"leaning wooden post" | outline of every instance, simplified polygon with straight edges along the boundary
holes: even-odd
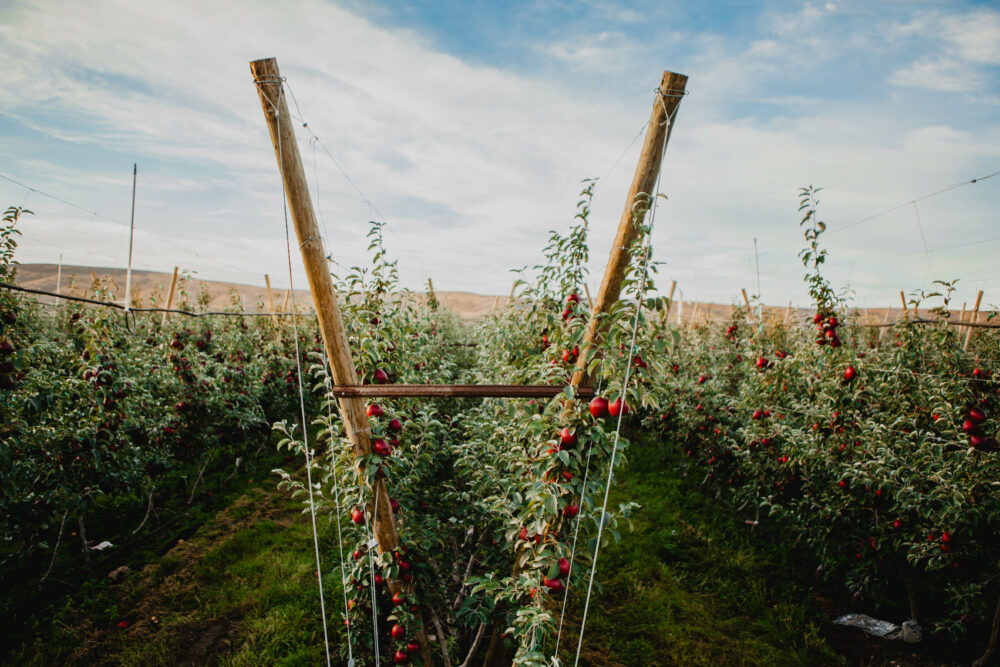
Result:
[[[974,323],[978,321],[978,314],[984,292],[979,289],[975,303],[969,319],[970,323]],[[971,326],[966,328],[968,329],[965,341],[963,347],[963,351],[968,351],[975,329],[975,327]]]
[[[640,194],[655,198],[654,189],[666,145],[673,127],[673,120],[687,84],[687,75],[665,71],[662,77],[635,173],[627,198],[602,282],[594,303],[581,349],[570,383],[574,388],[582,385],[587,377],[587,367],[593,359],[592,351],[599,342],[604,316],[619,299],[621,286],[631,259],[630,249],[639,234],[642,218],[633,214]]]
[[[588,380],[587,368],[596,356],[606,314],[619,299],[622,284],[631,259],[630,251],[634,242],[638,238],[643,217],[634,213],[640,195],[655,197],[654,190],[665,147],[671,132],[675,115],[686,86],[687,76],[665,71],[661,80],[637,166],[598,294],[593,304],[584,338],[580,345],[581,350],[569,383],[575,390]],[[501,632],[503,628],[495,625],[493,634],[484,663],[484,667],[496,667],[507,665]],[[566,401],[561,419],[567,419],[573,408],[574,400]],[[515,577],[521,568],[515,567]]]
[[[904,318],[907,319],[909,318],[909,314],[904,293],[901,289],[900,296],[902,305],[903,313],[902,313]]]
[[[170,284],[166,306],[166,310],[170,310],[172,307],[175,295],[178,276],[178,267],[175,266]],[[161,321],[161,326],[165,324],[169,316],[169,312],[164,312]]]
[[[281,309],[281,313],[288,313],[288,309],[291,293],[291,289],[286,290]]]
[[[340,386],[357,384],[356,369],[349,347],[333,282],[327,267],[326,256],[311,199],[292,123],[282,88],[279,70],[275,58],[252,61],[250,65],[276,155],[297,237],[329,363],[333,382]],[[341,416],[348,436],[353,446],[356,462],[372,453],[369,423],[364,400],[356,398],[338,398]],[[371,514],[379,552],[388,552],[399,546],[400,540],[390,502],[390,496],[383,478],[377,476],[374,482],[374,510]],[[421,656],[425,665],[434,665],[422,620],[418,615],[419,626],[414,634],[421,647]],[[399,580],[393,579],[388,582],[391,593],[406,591],[409,587]]]

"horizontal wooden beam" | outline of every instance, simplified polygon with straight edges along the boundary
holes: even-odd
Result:
[[[480,398],[552,398],[560,394],[566,387],[557,385],[439,385],[396,384],[392,385],[337,385],[332,387],[332,394],[337,397],[390,398],[419,397],[457,397]],[[575,394],[581,398],[589,398],[594,396],[593,387],[578,387]]]

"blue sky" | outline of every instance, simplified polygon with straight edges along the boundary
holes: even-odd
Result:
[[[663,168],[662,191],[670,197],[658,215],[654,246],[664,287],[674,278],[687,299],[733,302],[742,286],[754,290],[753,239],[759,241],[761,294],[765,303],[807,302],[797,258],[796,189],[809,183],[825,187],[820,214],[830,225],[830,276],[837,285],[851,285],[857,306],[895,303],[899,291],[926,287],[932,279],[962,279],[959,302],[985,288],[987,303],[1000,303],[1000,269],[995,268],[1000,177],[960,188],[855,226],[849,224],[925,194],[1000,169],[1000,11],[988,2],[636,2],[543,0],[495,3],[445,2],[196,2],[147,3],[95,0],[84,13],[70,0],[36,3],[0,1],[0,85],[0,173],[101,214],[93,215],[0,180],[2,203],[26,205],[38,214],[25,220],[21,261],[124,265],[132,163],[140,163],[136,266],[169,271],[176,263],[206,278],[261,283],[266,271],[277,285],[287,284],[280,193],[276,169],[247,65],[254,58],[275,55],[310,126],[368,200],[364,201],[325,153],[300,131],[300,144],[334,258],[344,266],[363,262],[366,220],[386,219],[390,251],[398,255],[403,283],[416,290],[430,276],[441,288],[507,294],[513,268],[536,263],[548,230],[570,224],[582,178],[602,176],[592,219],[592,287],[598,283],[639,149],[632,141],[649,115],[653,89],[665,68],[691,77]]]

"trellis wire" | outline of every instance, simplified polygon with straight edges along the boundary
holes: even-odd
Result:
[[[341,523],[341,516],[342,508],[340,503],[339,484],[337,473],[337,453],[334,447],[335,439],[333,431],[332,404],[335,399],[330,393],[326,399],[328,419],[328,429],[330,437],[335,496],[335,507],[341,574],[341,584],[343,595],[345,612],[344,616],[347,632],[349,659],[349,665],[353,665],[353,651],[349,613],[343,550],[343,543]],[[328,359],[326,361],[326,379],[328,387],[332,387],[332,377]]]

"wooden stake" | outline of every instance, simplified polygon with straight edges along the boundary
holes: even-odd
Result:
[[[906,301],[904,292],[901,289],[900,294],[901,302],[902,304],[903,316],[908,319],[909,315]]]
[[[166,305],[167,310],[171,309],[173,304],[178,277],[178,267],[175,265],[168,293],[168,297]],[[161,326],[165,324],[170,314],[171,313],[164,312],[161,321]]]
[[[747,311],[747,323],[753,323],[750,304],[748,298],[745,288],[741,288],[741,291],[743,298]]]
[[[666,305],[664,310],[663,321],[664,325],[668,324],[667,323],[671,308],[672,308],[675,290],[677,285],[677,280],[672,280]]]
[[[274,307],[272,291],[271,285],[268,274],[265,274],[266,292],[269,312],[274,323],[277,327],[278,321]]]
[[[593,313],[594,304],[586,281],[583,285],[589,308],[591,313]]]
[[[971,322],[978,322],[978,315],[983,295],[983,291],[979,289],[975,302],[974,307],[969,320]],[[968,327],[966,338],[963,347],[963,351],[968,351],[975,329],[975,327]]]
[[[494,302],[492,310],[496,311],[498,307],[501,296],[497,295]]]
[[[291,289],[287,290],[286,289],[286,293],[284,297],[281,309],[281,313],[288,313],[288,309],[291,293]]]
[[[687,76],[664,71],[659,87],[660,94],[654,102],[643,145],[598,294],[593,304],[579,355],[569,384],[575,389],[587,383],[587,368],[594,358],[593,350],[599,343],[603,327],[603,317],[619,299],[622,284],[631,259],[632,246],[638,237],[644,216],[637,215],[635,211],[640,194],[656,197],[654,190],[665,147],[672,130],[674,118],[687,82]],[[505,626],[494,623],[494,630],[484,663],[485,667],[509,666],[501,633]],[[564,421],[572,411],[574,402],[567,400],[561,417]],[[516,577],[521,568],[516,566],[514,572]]]
[[[631,260],[630,251],[633,243],[639,235],[641,219],[633,213],[640,194],[656,197],[654,190],[666,143],[669,139],[677,109],[687,82],[687,75],[664,71],[659,87],[663,95],[655,100],[642,149],[613,244],[601,286],[594,303],[581,349],[570,383],[573,387],[582,386],[587,374],[586,369],[592,358],[591,351],[600,339],[601,317],[618,301],[626,270]],[[571,405],[567,401],[567,411]]]
[[[357,385],[356,368],[350,351],[332,279],[327,268],[326,256],[311,200],[292,121],[282,89],[280,73],[275,58],[252,61],[250,67],[257,88],[283,182],[328,359],[333,382],[338,385]],[[376,477],[374,483],[374,512],[368,512],[366,516],[371,517],[379,551],[385,553],[399,546],[400,540],[390,502],[390,495],[382,477]],[[370,424],[365,413],[366,403],[360,398],[339,398],[338,402],[346,433],[352,443],[356,461],[371,454]],[[434,665],[422,619],[418,613],[418,627],[414,629],[414,636],[421,646],[421,656],[425,665]],[[398,579],[389,579],[390,592],[406,591],[411,588]]]

